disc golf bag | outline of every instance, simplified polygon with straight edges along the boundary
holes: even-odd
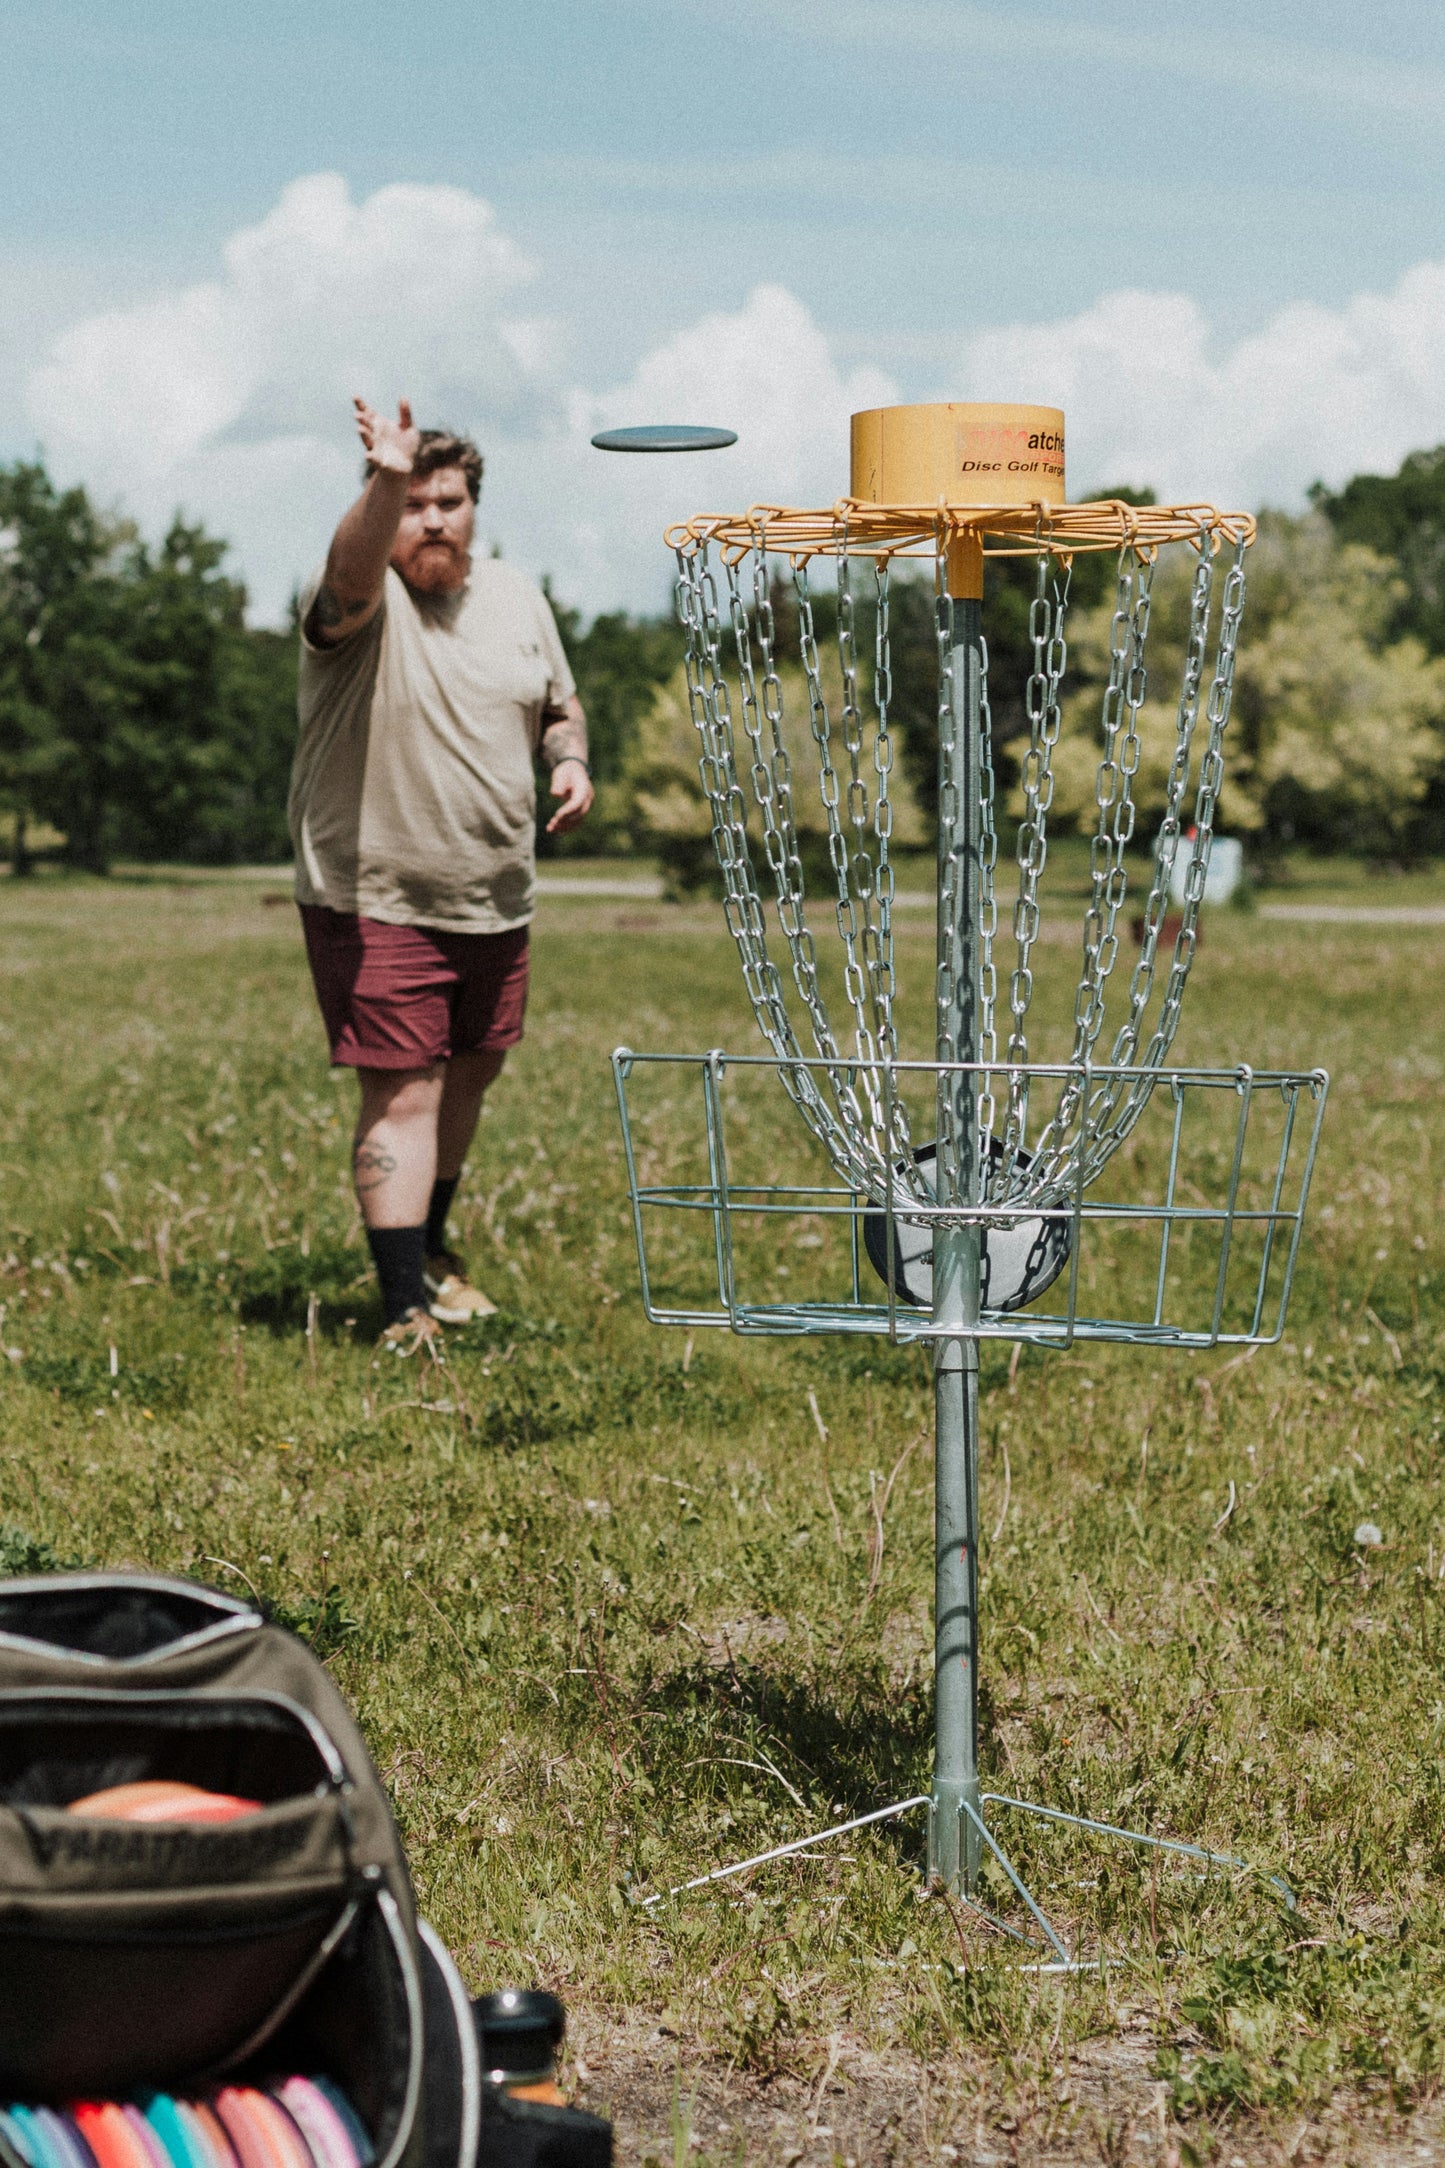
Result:
[[[407,1865],[385,1791],[345,1700],[310,1648],[248,1604],[192,1583],[134,1572],[0,1580],[0,2100],[52,2102],[114,2098],[150,2088],[177,2094],[289,2072],[326,2076],[342,2089],[366,2127],[377,2168],[485,2168],[482,2073],[473,2013],[453,1960],[416,1914]],[[260,1810],[220,1822],[108,1820],[66,1808],[112,1786],[175,1780],[258,1803]],[[509,2125],[501,2150],[514,2155],[517,2134]]]

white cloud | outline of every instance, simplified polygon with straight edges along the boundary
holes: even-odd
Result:
[[[350,396],[358,390],[380,403],[407,391],[430,417],[480,409],[514,427],[537,427],[556,404],[556,389],[536,322],[514,308],[533,271],[485,201],[459,188],[405,185],[385,187],[358,205],[339,176],[321,173],[292,182],[268,216],[226,243],[222,277],[86,318],[62,335],[26,385],[29,415],[56,470],[123,497],[148,526],[164,521],[178,502],[233,538],[264,615],[279,613],[294,575],[314,558],[357,475],[357,448],[348,428]]]
[[[847,488],[847,418],[852,408],[897,397],[897,386],[873,369],[841,374],[808,311],[782,287],[759,286],[736,313],[707,316],[644,358],[629,383],[605,393],[563,385],[564,334],[543,315],[517,313],[518,292],[534,274],[483,200],[455,187],[391,186],[356,204],[338,175],[296,180],[265,219],[226,244],[223,276],[86,318],[64,334],[27,384],[28,410],[56,472],[123,499],[149,528],[163,524],[177,504],[232,539],[259,617],[279,618],[295,579],[312,565],[356,483],[359,454],[349,422],[353,390],[387,405],[405,392],[421,418],[473,430],[489,458],[481,527],[521,564],[554,574],[560,593],[588,608],[664,603],[668,573],[662,526],[708,503],[742,503],[766,494],[832,498]],[[734,451],[700,460],[610,458],[591,449],[590,434],[611,422],[683,418],[736,424],[746,440]]]
[[[969,340],[961,356],[962,396],[1042,401],[1064,407],[1068,418],[1070,491],[1112,482],[1148,482],[1167,501],[1208,500],[1251,508],[1262,502],[1295,503],[1316,478],[1336,485],[1356,471],[1391,471],[1408,451],[1445,440],[1445,262],[1412,266],[1389,294],[1358,294],[1337,311],[1305,303],[1283,307],[1260,331],[1220,348],[1198,303],[1186,295],[1126,291],[1106,295],[1085,312],[1057,322],[989,330]]]
[[[829,503],[847,488],[848,414],[903,395],[877,368],[844,369],[805,306],[781,285],[759,284],[736,309],[707,314],[646,354],[624,385],[586,385],[582,334],[536,305],[536,275],[483,200],[459,188],[393,185],[355,203],[340,177],[320,174],[293,182],[264,220],[231,238],[218,277],[82,318],[28,377],[27,406],[56,474],[120,499],[153,529],[178,505],[232,539],[259,617],[277,619],[294,580],[317,559],[358,474],[348,401],[356,388],[381,403],[409,394],[423,418],[473,430],[489,455],[481,529],[582,608],[663,607],[668,585],[664,524],[703,509],[737,509],[755,500]],[[1360,294],[1339,309],[1291,304],[1251,336],[1221,345],[1198,301],[1184,294],[1113,292],[1071,319],[983,330],[958,346],[956,371],[934,396],[1049,401],[1069,414],[1071,485],[1147,481],[1166,499],[1296,503],[1310,481],[1393,467],[1408,450],[1445,439],[1445,263],[1422,263],[1385,294]],[[591,450],[590,434],[612,424],[664,420],[722,424],[740,431],[736,448],[694,457],[614,457]]]
[[[465,387],[505,412],[516,408],[535,373],[529,325],[512,319],[512,296],[534,273],[482,200],[459,188],[396,185],[354,205],[342,177],[324,173],[296,180],[260,224],[237,233],[224,247],[224,278],[163,294],[142,305],[89,318],[64,335],[30,382],[31,413],[46,434],[103,462],[116,456],[131,471],[164,472],[208,443],[330,431],[353,392],[364,387],[378,400],[408,386],[435,399]]]

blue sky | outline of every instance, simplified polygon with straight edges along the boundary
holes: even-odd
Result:
[[[365,0],[29,0],[0,8],[7,60],[0,82],[0,454],[34,449],[155,521],[180,500],[232,535],[265,615],[315,554],[352,457],[338,385],[352,350],[379,398],[410,387],[483,435],[494,455],[487,510],[508,549],[592,603],[654,600],[654,526],[697,494],[842,488],[831,450],[850,399],[1057,395],[1071,410],[1071,484],[1142,478],[1194,496],[1233,489],[1295,501],[1305,483],[1445,435],[1445,48],[1445,10],[1217,0],[1210,9],[1065,0],[970,6],[965,0],[732,0],[556,0],[396,9]],[[712,401],[745,442],[706,471],[622,478],[585,453],[585,422],[664,397]],[[435,279],[409,287],[404,259],[461,246],[466,268],[454,320]],[[203,418],[168,438],[156,400]],[[281,213],[288,189],[317,175],[336,179]],[[255,234],[244,275],[222,253]],[[338,348],[317,374],[318,322]]]

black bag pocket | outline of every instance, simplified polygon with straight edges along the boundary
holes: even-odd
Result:
[[[214,1903],[178,1907],[163,1921],[133,1905],[81,1907],[7,1907],[0,1919],[0,2083],[20,2097],[115,2096],[144,2085],[171,2089],[236,2059],[274,2024],[348,1923],[346,1905],[333,1899],[306,1903],[246,1891],[229,1919]]]
[[[326,1743],[309,1720],[274,1697],[137,1696],[46,1692],[17,1694],[0,1701],[0,2000],[0,2085],[21,2097],[115,2095],[144,2084],[172,2089],[220,2072],[254,2052],[280,2024],[344,1938],[372,1887],[351,1862],[347,1801]],[[225,1823],[134,1822],[66,1812],[66,1804],[108,1784],[172,1777],[259,1800],[262,1810]]]

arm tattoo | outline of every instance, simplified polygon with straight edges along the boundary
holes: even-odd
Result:
[[[333,588],[327,584],[323,584],[318,591],[313,607],[317,623],[330,630],[347,618],[357,615],[367,607],[367,597],[343,603]]]
[[[378,1147],[363,1142],[355,1146],[353,1158],[354,1185],[358,1193],[370,1191],[382,1186],[389,1175],[396,1171],[396,1159]]]
[[[574,759],[586,762],[588,741],[585,721],[568,716],[560,716],[549,724],[544,731],[541,742],[542,759],[549,769],[554,769],[565,760]]]

